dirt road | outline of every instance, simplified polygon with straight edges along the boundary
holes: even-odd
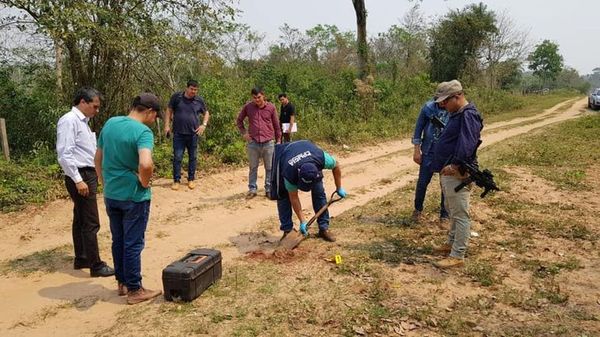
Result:
[[[200,177],[200,187],[192,191],[185,188],[177,192],[170,190],[170,180],[160,180],[154,183],[151,215],[142,260],[145,287],[161,289],[161,270],[170,262],[194,247],[217,247],[223,251],[225,262],[257,247],[261,242],[278,240],[279,234],[275,203],[263,197],[245,200],[247,169]],[[132,309],[125,305],[125,299],[117,296],[115,279],[90,279],[87,272],[71,270],[72,264],[66,261],[58,271],[49,273],[37,272],[24,277],[11,272],[0,275],[0,336],[91,336],[111,326],[120,311]],[[416,178],[418,167],[412,161],[412,147],[409,138],[336,155],[342,166],[344,186],[350,197],[330,210],[333,216],[397,189]],[[71,201],[59,200],[42,207],[18,213],[0,215],[0,259],[4,261],[71,244],[70,224],[72,213]],[[536,116],[488,125],[484,128],[483,147],[513,136],[526,133],[543,126],[579,116],[585,111],[586,99],[562,103]],[[110,263],[110,236],[103,204],[100,200],[99,205],[102,229],[100,235],[102,257]],[[333,185],[331,174],[326,174],[326,185],[330,190]],[[304,206],[311,205],[305,194],[303,201]],[[332,223],[335,231],[335,218]]]

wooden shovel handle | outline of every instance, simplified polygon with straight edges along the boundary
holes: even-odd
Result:
[[[308,222],[306,228],[308,229],[313,222],[321,215],[327,210],[330,205],[342,199],[342,197],[337,194],[337,190],[335,191],[334,191],[330,197],[329,201],[320,209],[315,214]],[[334,195],[338,195],[337,199]]]

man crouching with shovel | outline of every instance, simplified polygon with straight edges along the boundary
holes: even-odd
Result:
[[[278,169],[280,175],[279,182],[282,177],[285,192],[277,202],[280,224],[280,228],[284,233],[281,240],[281,244],[288,243],[290,249],[295,247],[292,236],[299,236],[301,241],[303,237],[293,232],[292,209],[300,221],[300,231],[303,235],[307,235],[309,226],[302,212],[302,207],[297,190],[311,192],[313,208],[316,214],[319,229],[318,236],[329,242],[334,242],[335,238],[329,229],[329,214],[327,210],[328,203],[323,184],[323,169],[331,169],[333,174],[336,187],[336,192],[342,199],[347,195],[341,184],[341,170],[333,157],[310,141],[303,140],[285,144],[282,152],[278,154],[278,167],[273,169]],[[294,234],[285,239],[290,233]]]

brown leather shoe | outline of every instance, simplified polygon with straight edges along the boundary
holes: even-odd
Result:
[[[450,254],[452,248],[449,244],[445,243],[442,245],[433,247],[433,253],[440,255],[444,255],[446,256]]]
[[[421,211],[415,210],[414,210],[412,215],[411,218],[412,222],[417,224],[422,222],[424,217]]]
[[[122,283],[119,282],[118,285],[118,295],[121,296],[126,296],[128,294],[128,290],[126,286]]]
[[[462,267],[464,264],[464,260],[460,258],[453,257],[449,257],[444,259],[443,259],[434,263],[434,267],[435,266],[441,269],[446,269],[458,267]]]
[[[154,290],[146,289],[142,287],[141,287],[137,290],[132,292],[128,292],[127,295],[127,303],[130,304],[136,304],[144,301],[149,300],[162,294],[162,291],[158,290]]]
[[[331,231],[327,230],[319,230],[318,235],[318,237],[320,237],[329,242],[335,242],[336,240]]]
[[[196,185],[194,181],[188,181],[188,188],[191,190],[195,189]]]
[[[438,227],[440,230],[449,231],[450,229],[450,225],[451,223],[449,218],[440,218],[438,223]]]

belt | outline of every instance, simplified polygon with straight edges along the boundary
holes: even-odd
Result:
[[[252,140],[253,142],[257,144],[266,144],[271,142],[275,140],[274,139],[268,140],[264,142],[259,142],[253,139]]]
[[[79,168],[78,169],[78,170],[83,171],[95,171],[95,168],[93,167],[81,167]]]

